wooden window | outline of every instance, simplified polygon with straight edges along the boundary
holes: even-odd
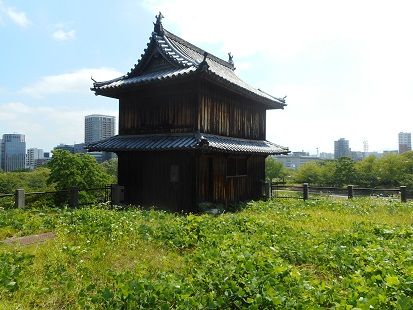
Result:
[[[227,174],[226,172],[227,177],[233,177],[246,176],[247,174],[247,158],[245,157],[228,157],[227,160]]]

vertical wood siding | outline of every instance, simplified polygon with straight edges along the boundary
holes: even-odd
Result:
[[[265,122],[266,112],[265,108],[252,101],[231,93],[221,91],[213,86],[205,84],[201,84],[200,91],[198,117],[198,129],[202,132],[220,135],[251,139],[265,139]]]
[[[120,102],[119,115],[119,134],[124,135],[142,134],[177,133],[194,132],[196,127],[197,96],[193,88],[186,91],[179,91],[171,89],[168,90],[153,88],[122,96],[119,101]]]
[[[198,157],[199,164],[198,177],[198,202],[210,202],[227,204],[252,199],[257,199],[261,197],[262,189],[262,182],[265,177],[265,157],[256,155],[247,157],[247,175],[235,177],[226,177],[226,167],[228,155],[224,154],[210,153],[212,154],[203,154]],[[212,159],[212,170],[209,163]]]
[[[195,203],[195,156],[193,152],[123,152],[119,154],[119,173],[118,171],[119,184],[125,186],[125,199],[130,203],[147,207],[155,206],[159,208],[177,211],[194,211]],[[178,182],[171,182],[171,166],[177,166],[179,171]]]

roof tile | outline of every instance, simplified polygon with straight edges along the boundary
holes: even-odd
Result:
[[[196,133],[187,133],[185,134],[172,134],[150,135],[124,135],[111,137],[107,139],[92,143],[87,146],[89,151],[110,151],[114,152],[121,151],[149,151],[160,150],[165,151],[169,150],[198,149],[202,149],[223,152],[254,154],[283,154],[288,153],[288,149],[268,141],[264,140],[255,140],[236,138],[216,135]]]

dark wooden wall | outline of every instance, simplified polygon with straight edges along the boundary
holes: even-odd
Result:
[[[190,150],[177,152],[166,151],[152,152],[119,152],[119,184],[125,186],[125,202],[148,207],[155,206],[175,211],[196,211],[198,202],[212,202],[225,204],[260,198],[262,190],[262,182],[265,177],[265,156],[251,155],[241,155],[247,158],[247,174],[242,176],[227,176],[227,156],[241,156],[216,152],[208,154]],[[250,139],[265,139],[265,121],[266,111],[264,107],[245,97],[203,80],[184,80],[173,84],[158,83],[140,87],[120,96],[119,135],[126,135],[172,133],[180,133],[200,131],[206,133]],[[172,166],[179,170],[179,180],[171,181]]]
[[[265,157],[256,155],[249,156],[247,160],[247,174],[243,176],[230,177],[226,176],[228,154],[220,153],[205,154],[193,152],[123,152],[118,154],[119,158],[119,170],[118,174],[119,184],[125,186],[125,202],[146,207],[154,207],[176,211],[198,211],[197,203],[208,202],[227,204],[254,199],[260,199],[262,192],[262,182],[265,176]],[[176,169],[178,169],[178,179],[176,179]]]
[[[146,207],[156,206],[157,208],[166,209],[174,211],[193,211],[196,204],[195,199],[196,190],[195,187],[195,156],[193,152],[123,152],[118,154],[119,158],[119,170],[118,174],[119,184],[125,186],[125,201],[129,203]],[[171,181],[171,166],[178,167],[178,180],[176,180],[176,170],[172,172],[175,179]]]
[[[134,134],[181,133],[198,131],[212,134],[250,139],[265,139],[266,111],[264,107],[239,95],[224,90],[206,81],[189,81],[167,86],[163,83],[162,86],[147,86],[128,94],[124,94],[120,99],[119,126],[119,135]]]
[[[174,86],[158,88],[149,86],[128,94],[122,96],[119,101],[119,134],[124,135],[136,134],[167,133],[177,133],[192,132],[196,129],[197,95],[193,87],[178,84]]]
[[[256,155],[249,156],[247,160],[247,174],[243,176],[227,177],[226,173],[227,169],[227,157],[235,155],[219,153],[212,153],[210,154],[204,154],[199,156],[198,167],[198,189],[197,193],[198,197],[198,202],[231,203],[239,201],[243,201],[260,198],[262,195],[262,182],[265,178],[265,157]]]
[[[265,139],[266,119],[266,112],[265,108],[244,97],[223,90],[204,81],[199,88],[199,103],[197,128],[202,132],[220,135],[251,139]]]

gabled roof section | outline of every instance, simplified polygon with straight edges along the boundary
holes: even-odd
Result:
[[[110,95],[111,92],[134,86],[165,80],[170,80],[182,77],[198,74],[203,74],[204,77],[244,95],[252,97],[271,108],[281,109],[286,105],[284,98],[276,98],[258,89],[254,88],[239,78],[235,73],[235,68],[232,55],[229,52],[229,60],[225,61],[184,40],[163,28],[161,21],[163,17],[160,12],[154,24],[154,30],[147,47],[136,65],[125,75],[113,80],[101,82],[94,82],[92,90],[97,95]]]

